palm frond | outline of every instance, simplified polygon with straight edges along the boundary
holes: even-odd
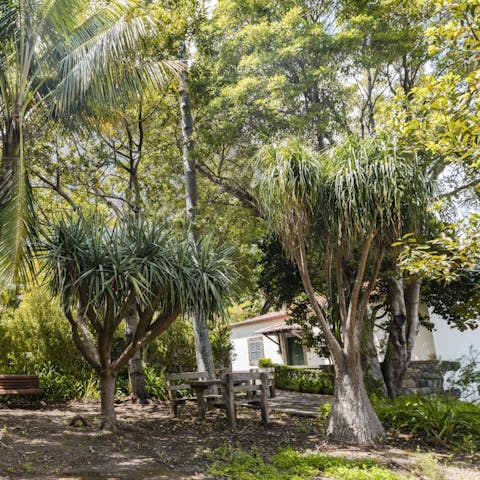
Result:
[[[313,210],[316,206],[322,179],[321,166],[315,153],[301,139],[288,139],[276,144],[267,146],[261,149],[257,157],[259,166],[254,182],[254,186],[261,210],[269,223],[280,238],[284,238],[294,232],[298,227],[308,229]]]
[[[37,236],[33,195],[25,168],[21,166],[10,171],[4,179],[0,187],[0,280],[2,285],[10,287],[15,284],[23,283],[30,278],[34,269],[33,256],[33,248]]]
[[[55,107],[58,112],[63,112],[77,105],[88,97],[92,103],[102,102],[111,103],[125,98],[126,95],[131,95],[152,87],[162,87],[178,74],[184,67],[182,63],[174,60],[157,61],[145,58],[140,54],[143,40],[148,34],[145,18],[127,15],[130,2],[113,2],[81,24],[70,38],[59,67],[58,73],[59,77],[55,93],[56,102]]]
[[[421,224],[432,198],[432,186],[416,159],[408,155],[399,154],[395,146],[376,138],[364,139],[349,137],[333,148],[319,155],[315,154],[300,140],[287,140],[275,145],[267,146],[260,151],[261,166],[258,170],[255,185],[256,194],[263,213],[270,227],[284,243],[294,241],[300,234],[305,235],[313,222],[327,237],[338,238],[353,244],[373,231],[388,238],[395,238],[404,227],[413,228]]]
[[[141,309],[154,308],[162,314],[167,314],[180,307],[185,311],[203,309],[209,314],[225,311],[225,302],[233,280],[230,261],[226,257],[226,250],[212,247],[209,241],[205,242],[202,249],[193,248],[187,239],[178,241],[169,228],[159,221],[149,222],[130,220],[120,221],[108,229],[99,218],[86,219],[79,215],[64,217],[45,234],[39,247],[38,253],[53,292],[59,295],[65,308],[70,309],[77,303],[81,295],[87,296],[87,308],[92,308],[101,319],[109,301],[117,314],[121,310],[130,294],[134,293],[137,307]]]

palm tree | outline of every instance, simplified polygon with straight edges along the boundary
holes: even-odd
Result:
[[[328,345],[335,370],[335,392],[328,427],[329,438],[336,441],[360,444],[374,444],[385,439],[385,432],[370,402],[364,383],[360,355],[360,345],[362,329],[372,291],[375,287],[386,249],[398,237],[406,211],[424,210],[428,189],[415,161],[397,157],[394,148],[374,139],[365,140],[349,139],[327,152],[317,156],[300,141],[293,140],[264,148],[259,155],[267,170],[261,172],[257,182],[258,198],[268,224],[282,242],[285,250],[296,263],[307,297]],[[314,267],[323,271],[325,291],[316,293],[312,285],[308,248],[322,249],[325,263]],[[330,306],[335,305],[334,311],[338,311],[341,339],[336,338],[325,313],[318,301],[318,293],[324,296]]]
[[[139,350],[146,347],[159,335],[166,330],[181,313],[222,313],[233,276],[227,248],[216,248],[212,241],[206,239],[197,251],[187,239],[178,241],[167,226],[157,222],[147,223],[137,220],[124,220],[109,228],[100,220],[69,217],[50,227],[41,242],[40,255],[52,292],[60,296],[65,314],[71,326],[74,343],[87,361],[99,375],[101,388],[101,409],[104,429],[114,430],[116,425],[114,405],[115,381],[118,373]],[[112,352],[115,333],[131,308],[136,308],[138,322],[135,329],[119,351],[118,345]]]
[[[172,72],[177,72],[181,67],[178,62],[158,62],[140,57],[140,42],[148,33],[145,20],[130,11],[136,4],[129,0],[115,0],[91,14],[92,2],[85,0],[3,0],[0,5],[0,132],[2,139],[0,207],[0,273],[4,283],[16,282],[27,276],[29,263],[25,259],[31,258],[31,248],[35,222],[28,173],[29,162],[25,157],[25,143],[28,138],[28,127],[48,115],[59,116],[80,107],[88,101],[97,104],[114,101],[133,91],[138,91],[148,86],[163,84]]]

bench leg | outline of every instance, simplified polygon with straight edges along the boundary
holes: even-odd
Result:
[[[268,401],[267,399],[269,386],[268,383],[268,378],[267,374],[263,375],[262,373],[261,384],[261,392],[260,403],[262,419],[262,423],[266,426],[269,422]]]
[[[233,431],[236,427],[236,411],[235,406],[233,386],[233,382],[230,374],[226,373],[224,377],[223,397],[225,405],[227,418],[227,423]]]
[[[201,418],[205,418],[207,407],[205,397],[205,389],[201,387],[197,388],[196,389],[196,393],[198,405],[198,409],[199,417]]]
[[[177,416],[177,405],[174,397],[173,392],[167,392],[169,393],[170,409],[170,414],[173,416]]]

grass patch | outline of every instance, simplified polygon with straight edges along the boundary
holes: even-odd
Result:
[[[212,457],[213,462],[208,473],[217,477],[227,478],[233,480],[255,480],[260,478],[264,480],[312,480],[319,475],[340,480],[407,480],[407,477],[395,473],[378,465],[378,463],[370,459],[351,460],[343,457],[336,457],[307,452],[301,453],[291,449],[281,450],[269,460],[263,459],[260,452],[253,450],[247,452],[227,446],[217,450]]]

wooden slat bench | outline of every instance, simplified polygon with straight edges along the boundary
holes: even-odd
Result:
[[[32,395],[39,396],[43,394],[44,390],[39,387],[39,377],[36,375],[0,375],[0,396],[15,395]]]
[[[170,405],[170,411],[172,415],[177,416],[177,409],[178,405],[183,405],[188,401],[198,402],[197,396],[193,395],[193,390],[191,384],[193,382],[201,380],[207,380],[208,377],[207,372],[186,372],[182,373],[174,373],[166,374],[167,386]],[[213,399],[217,399],[219,395],[203,395],[202,399],[210,403]]]
[[[261,409],[262,424],[269,424],[268,392],[269,388],[269,372],[257,371],[259,372],[227,372],[222,375],[222,391],[223,399],[222,404],[216,404],[216,406],[220,406],[226,409],[227,419],[228,424],[232,429],[236,429],[236,410],[237,406],[241,406],[256,407]]]

